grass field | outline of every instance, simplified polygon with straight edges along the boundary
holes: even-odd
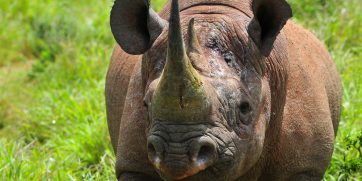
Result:
[[[114,180],[114,155],[112,151],[105,118],[104,87],[105,75],[114,43],[110,30],[108,18],[112,0],[79,0],[75,1],[59,0],[15,0],[0,2],[0,170],[0,180]],[[335,61],[343,79],[344,92],[343,111],[332,162],[325,176],[325,180],[362,180],[362,34],[362,4],[360,0],[288,0],[294,11],[294,20],[314,32],[327,46]],[[153,0],[153,5],[157,10],[162,6],[163,0]]]

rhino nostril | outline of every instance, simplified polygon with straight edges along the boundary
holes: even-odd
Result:
[[[157,153],[155,148],[153,144],[152,143],[148,143],[148,154],[153,157],[155,157]]]
[[[203,137],[196,141],[195,141],[192,147],[193,149],[190,151],[193,153],[191,157],[191,160],[199,166],[204,167],[206,167],[212,164],[215,160],[217,156],[216,145],[212,139],[207,137]]]
[[[214,147],[213,147],[210,145],[204,145],[200,148],[197,158],[198,163],[199,162],[203,162],[201,163],[207,162],[207,160],[214,157],[214,151],[215,153]]]
[[[156,164],[158,163],[155,163],[160,161],[164,151],[164,144],[162,139],[156,136],[152,136],[154,135],[150,136],[149,137],[147,141],[147,148],[148,156],[149,160],[153,163]]]

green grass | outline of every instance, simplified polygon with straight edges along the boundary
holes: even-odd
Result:
[[[0,180],[114,180],[114,156],[110,143],[105,119],[104,88],[105,75],[114,43],[110,30],[108,16],[113,1],[99,0],[58,1],[46,0],[17,0],[0,2],[0,170]],[[309,29],[325,42],[335,61],[343,79],[344,95],[342,118],[332,162],[325,176],[325,180],[362,180],[362,75],[362,5],[360,0],[333,0],[329,1],[303,0],[290,0],[296,21]],[[164,0],[153,0],[153,6],[159,10]]]

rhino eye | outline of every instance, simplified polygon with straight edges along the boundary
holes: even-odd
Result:
[[[239,105],[239,109],[242,114],[246,115],[251,111],[251,107],[249,103],[247,102],[243,102]]]
[[[227,51],[229,52],[224,53],[224,59],[227,64],[231,67],[232,67],[236,66],[233,64],[237,63],[235,62],[235,58],[234,54],[230,51]]]
[[[233,52],[229,51],[225,53],[224,54],[224,60],[230,68],[232,68],[239,76],[241,72],[241,70],[239,64],[238,65],[237,60]]]
[[[252,110],[252,109],[249,102],[242,102],[239,106],[239,112],[238,116],[239,115],[237,123],[240,127],[240,124],[249,125],[251,121],[251,117],[250,113]]]

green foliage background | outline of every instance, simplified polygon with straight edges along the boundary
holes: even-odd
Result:
[[[106,71],[114,44],[109,25],[109,14],[112,4],[112,0],[79,0],[75,1],[59,0],[22,0],[6,1],[0,2],[0,180],[114,180],[114,155],[111,147],[106,124],[104,97],[104,83]],[[294,20],[314,32],[327,46],[335,61],[343,79],[344,93],[343,112],[332,161],[324,180],[362,180],[362,174],[362,38],[362,2],[358,0],[289,0],[295,15]],[[163,6],[164,0],[152,0],[153,6],[158,10]]]

